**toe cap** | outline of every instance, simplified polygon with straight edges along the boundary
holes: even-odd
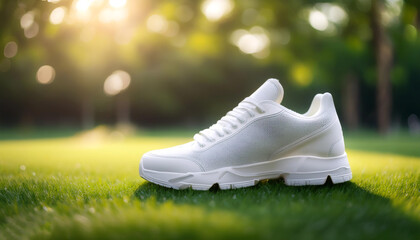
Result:
[[[200,166],[194,161],[186,157],[178,156],[168,156],[159,150],[153,151],[144,154],[141,160],[141,165],[144,170],[158,171],[163,172],[181,173],[194,172],[199,172],[203,171],[202,167]]]

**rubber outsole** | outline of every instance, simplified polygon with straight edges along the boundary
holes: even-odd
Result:
[[[144,168],[141,160],[140,164],[139,171],[141,177],[150,182],[166,187],[180,190],[190,188],[194,190],[208,190],[217,184],[221,190],[234,189],[253,186],[264,180],[283,178],[286,186],[324,185],[329,177],[333,184],[343,183],[352,179],[352,175],[346,154],[341,156],[332,158],[323,158],[307,156],[300,156],[275,160],[276,161],[265,162],[234,167],[228,167],[214,170],[207,172],[180,173],[162,172],[145,169]],[[316,171],[307,171],[301,172],[284,169],[278,166],[290,160],[289,162],[303,162],[301,161],[296,161],[297,157],[299,160],[316,161],[325,161],[336,164],[328,164],[334,167],[326,170],[316,168]],[[306,166],[299,166],[300,170]],[[290,169],[290,166],[285,167]]]

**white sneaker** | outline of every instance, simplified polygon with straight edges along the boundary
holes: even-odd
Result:
[[[151,151],[143,155],[140,164],[140,176],[149,181],[163,186],[178,189],[190,188],[197,190],[207,190],[217,183],[221,189],[238,188],[252,186],[262,180],[268,179],[283,178],[286,185],[323,185],[329,176],[334,184],[351,180],[352,175],[345,150],[344,141],[341,126],[334,105],[331,93],[316,94],[309,109],[305,114],[300,114],[286,108],[280,104],[283,98],[283,89],[278,80],[274,79],[269,79],[249,97],[246,98],[236,107],[208,129],[201,131],[194,136],[194,140],[185,144],[165,149]]]

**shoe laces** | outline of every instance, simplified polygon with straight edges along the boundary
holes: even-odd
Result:
[[[211,143],[215,141],[217,137],[221,138],[232,133],[236,129],[239,127],[237,126],[243,124],[249,119],[255,117],[256,114],[262,114],[266,111],[253,99],[247,96],[243,101],[239,103],[237,107],[230,111],[223,117],[210,127],[201,131],[193,136],[194,139],[200,147],[205,147],[207,142]]]

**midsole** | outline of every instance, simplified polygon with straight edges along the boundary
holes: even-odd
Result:
[[[336,157],[297,156],[289,157],[263,162],[238,166],[220,168],[206,172],[193,172],[183,173],[165,172],[149,170],[144,168],[142,162],[140,165],[140,171],[142,176],[149,179],[153,179],[159,182],[165,182],[173,184],[193,184],[234,183],[255,180],[269,179],[281,177],[297,179],[311,179],[324,178],[329,175],[332,176],[339,176],[351,174],[351,172],[346,153]]]

